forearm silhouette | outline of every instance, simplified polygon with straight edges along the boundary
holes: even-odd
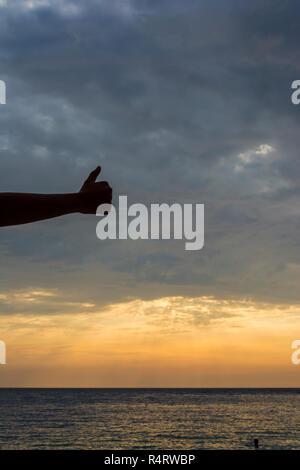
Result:
[[[112,190],[110,186],[107,182],[95,182],[101,171],[100,165],[93,171],[92,171],[79,192],[67,194],[39,194],[17,193],[0,193],[0,227],[15,225],[24,224],[57,217],[72,213],[95,214],[98,206],[101,204],[110,204],[112,199]]]

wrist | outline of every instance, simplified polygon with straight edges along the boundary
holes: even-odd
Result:
[[[81,208],[80,197],[78,193],[77,193],[66,194],[67,198],[67,208],[69,213],[77,213],[81,212]]]

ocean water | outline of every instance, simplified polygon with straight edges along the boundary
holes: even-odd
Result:
[[[261,449],[300,449],[300,389],[4,389],[0,389],[0,449],[168,449],[246,449],[253,448],[253,438],[259,438]]]

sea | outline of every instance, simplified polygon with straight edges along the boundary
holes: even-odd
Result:
[[[254,439],[259,439],[260,449],[300,449],[300,389],[123,389],[14,389],[0,388],[0,449],[56,449],[151,450],[252,449]]]

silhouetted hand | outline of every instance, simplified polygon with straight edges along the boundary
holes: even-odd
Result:
[[[91,172],[89,176],[84,183],[79,193],[79,212],[87,214],[95,214],[98,206],[102,204],[111,204],[112,198],[112,189],[106,181],[96,182],[96,180],[99,175],[101,171],[101,167],[99,165],[95,170]]]
[[[101,170],[99,165],[89,176],[79,192],[64,194],[43,194],[21,193],[0,193],[0,227],[23,224],[29,223],[61,216],[73,213],[95,214],[99,205],[104,204],[111,204],[112,198],[112,190],[107,182],[95,182]]]

